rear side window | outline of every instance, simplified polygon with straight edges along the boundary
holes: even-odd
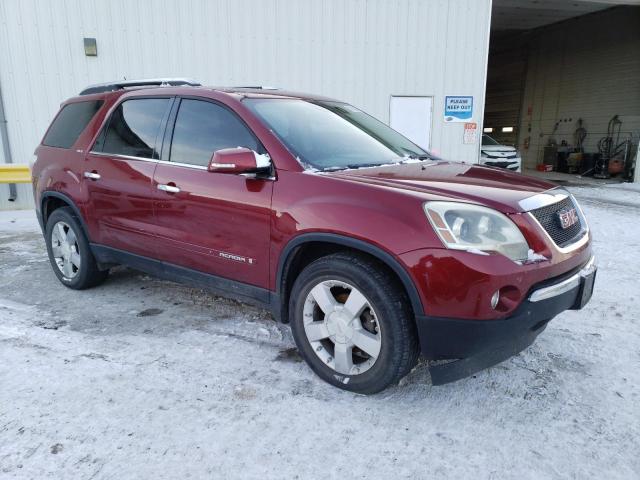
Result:
[[[104,101],[98,100],[66,104],[56,117],[44,138],[43,145],[62,148],[69,148],[75,143],[79,136],[102,105]]]
[[[171,147],[170,161],[203,166],[207,166],[214,151],[227,148],[244,147],[260,152],[259,142],[241,120],[232,112],[226,108],[210,102],[187,99],[182,99],[175,123]]]
[[[107,153],[145,158],[159,158],[156,145],[161,124],[169,103],[169,99],[163,98],[156,98],[152,99],[142,99],[128,100],[119,105],[113,113],[104,136],[100,136],[100,144],[93,149]]]

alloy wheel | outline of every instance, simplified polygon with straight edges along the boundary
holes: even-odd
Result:
[[[60,221],[54,225],[51,235],[51,246],[53,257],[58,268],[66,279],[73,279],[79,273],[81,264],[81,257],[79,251],[78,239],[73,229],[66,222]]]
[[[380,324],[369,300],[354,286],[338,280],[325,280],[316,285],[308,292],[303,311],[303,322],[305,334],[315,353],[325,364],[342,375],[354,375],[361,374],[373,367],[380,353],[382,342]]]

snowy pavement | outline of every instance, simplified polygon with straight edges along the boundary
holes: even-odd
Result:
[[[102,287],[78,293],[60,285],[51,270],[33,212],[0,212],[0,478],[51,479],[415,478],[498,479],[604,478],[619,479],[640,478],[640,190],[630,184],[595,188],[574,188],[593,229],[599,270],[594,297],[585,310],[558,315],[532,347],[500,365],[453,384],[433,388],[423,364],[398,386],[370,398],[340,391],[320,381],[296,355],[288,329],[275,323],[264,311],[120,267]]]

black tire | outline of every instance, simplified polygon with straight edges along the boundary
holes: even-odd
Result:
[[[316,374],[329,383],[342,389],[363,394],[371,394],[379,392],[403,378],[416,364],[420,352],[415,325],[408,298],[399,283],[387,269],[378,262],[363,255],[344,252],[325,256],[313,262],[302,271],[294,283],[289,301],[289,318],[294,339],[301,355]],[[340,374],[321,359],[312,346],[305,332],[303,313],[309,292],[321,282],[334,280],[346,283],[356,288],[364,295],[376,314],[381,342],[379,353],[372,366],[363,373],[347,375]]]
[[[52,212],[47,221],[45,232],[45,241],[49,258],[53,271],[63,285],[72,289],[80,290],[89,288],[97,285],[103,282],[108,275],[108,270],[100,270],[94,257],[83,229],[80,222],[72,209],[68,207],[61,207]],[[80,264],[79,268],[73,267],[74,269],[71,277],[66,276],[58,265],[53,253],[52,238],[54,227],[62,221],[75,234],[74,251],[77,247],[77,252],[80,257]]]

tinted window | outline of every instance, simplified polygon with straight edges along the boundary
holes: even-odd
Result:
[[[160,127],[170,99],[137,99],[123,102],[112,114],[101,151],[108,153],[146,158],[158,158],[156,143]],[[100,145],[96,145],[96,150],[100,150]]]
[[[181,103],[176,120],[172,141],[170,161],[206,166],[215,151],[226,148],[245,147],[259,152],[259,144],[253,135],[237,116],[226,108],[209,102],[203,101],[184,99]]]
[[[70,148],[75,142],[79,136],[102,105],[103,101],[87,101],[65,105],[53,122],[43,141],[44,145],[63,148]]]

